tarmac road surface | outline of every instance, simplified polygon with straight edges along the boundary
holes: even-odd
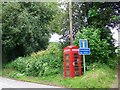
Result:
[[[61,87],[52,86],[39,84],[27,82],[19,81],[6,78],[0,77],[0,90],[3,88],[59,88]]]

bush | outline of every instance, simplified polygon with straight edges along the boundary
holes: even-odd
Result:
[[[107,64],[110,68],[115,69],[117,68],[118,61],[118,57],[114,57],[116,58],[111,58],[107,63]]]
[[[31,56],[24,57],[20,57],[18,58],[9,65],[6,66],[8,67],[12,67],[21,72],[22,73],[23,73],[30,76],[46,76],[51,74],[55,74],[62,73],[61,70],[62,72],[62,65],[63,67],[62,63],[63,65],[62,61],[63,63],[62,56],[62,49],[60,44],[58,43],[50,43],[47,49],[43,51],[40,51],[35,53],[35,52],[31,54]]]
[[[95,63],[97,62],[93,63],[90,64],[88,63],[87,62],[86,67],[88,71],[94,70],[98,68],[100,68],[104,65],[100,63]]]
[[[120,49],[119,47],[118,52],[117,58],[120,62]]]
[[[15,59],[21,56],[27,55],[33,52],[37,52],[35,51],[46,49],[46,48],[48,45],[49,40],[50,36],[50,30],[48,29],[50,22],[54,19],[54,15],[58,14],[57,13],[57,3],[54,3],[54,8],[50,6],[53,5],[53,3],[45,3],[27,2],[20,2],[22,3],[16,2],[10,2],[8,3],[2,3],[2,19],[1,17],[2,23],[2,46],[3,50],[2,51],[4,59],[3,62],[4,63],[10,62],[13,59]]]
[[[24,76],[24,74],[19,73],[21,72],[14,71],[12,72],[11,72],[7,75],[11,78],[18,78],[22,76]]]
[[[110,60],[111,56],[112,58],[111,53],[115,51],[111,51],[113,50],[109,48],[110,46],[110,45],[107,41],[106,39],[101,39],[101,30],[96,28],[83,28],[82,32],[78,32],[76,35],[75,42],[74,40],[74,45],[80,46],[79,45],[79,39],[87,39],[89,42],[89,46],[91,53],[90,55],[86,56],[86,60],[87,58],[86,62],[89,64],[95,62],[103,63],[108,64],[106,63]],[[111,37],[106,37],[109,38]]]

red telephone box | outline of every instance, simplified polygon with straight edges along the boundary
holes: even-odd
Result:
[[[72,78],[76,76],[81,76],[82,74],[82,67],[81,62],[82,64],[81,59],[81,57],[78,52],[78,47],[76,46],[68,46],[64,48],[64,77],[72,77]]]

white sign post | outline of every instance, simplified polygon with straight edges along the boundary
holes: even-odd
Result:
[[[84,69],[84,74],[86,70],[85,69],[85,55],[83,55],[83,59]],[[85,47],[85,43],[84,42],[86,41],[83,41],[83,49]]]
[[[86,67],[85,62],[85,55],[83,55],[83,59],[84,69],[84,74],[86,71],[85,65]]]
[[[84,67],[86,66],[85,63],[85,55],[83,55],[83,62],[84,66],[83,64],[84,68],[84,74],[86,72],[86,68]],[[85,46],[85,41],[83,41],[83,49]]]

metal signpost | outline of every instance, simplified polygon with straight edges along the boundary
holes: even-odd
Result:
[[[90,48],[88,48],[88,40],[86,39],[80,39],[79,44],[80,44],[79,53],[79,54],[83,55],[83,59],[84,69],[84,74],[86,72],[85,65],[85,55],[90,55]]]

